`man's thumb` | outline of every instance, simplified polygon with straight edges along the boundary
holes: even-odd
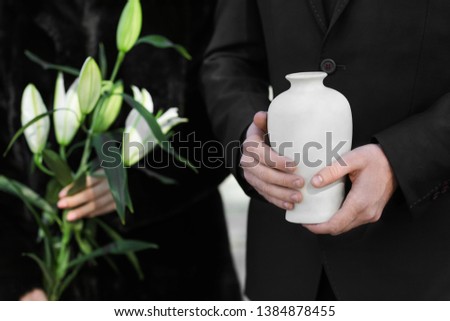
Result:
[[[253,120],[254,124],[261,130],[266,133],[267,131],[267,112],[259,111],[261,112],[256,113]]]

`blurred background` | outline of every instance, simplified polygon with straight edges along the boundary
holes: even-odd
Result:
[[[235,267],[238,274],[239,281],[242,289],[244,284],[245,274],[246,233],[247,227],[247,212],[249,204],[249,198],[242,190],[236,181],[234,177],[230,175],[220,186],[220,192],[223,199],[225,210],[225,214],[228,230],[232,254]]]

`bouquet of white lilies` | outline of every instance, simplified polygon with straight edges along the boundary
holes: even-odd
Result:
[[[67,211],[60,212],[57,207],[58,195],[62,188],[71,185],[69,196],[85,189],[87,176],[106,175],[120,220],[124,223],[126,210],[134,212],[128,189],[126,168],[138,163],[157,144],[181,162],[190,165],[170,147],[169,137],[172,127],[188,120],[179,117],[177,108],[170,108],[165,113],[159,112],[155,117],[152,97],[147,90],[131,86],[133,97],[125,94],[123,81],[116,81],[116,76],[127,53],[137,44],[149,44],[159,48],[173,48],[189,60],[189,55],[184,48],[159,35],[151,35],[139,38],[142,24],[142,8],[139,0],[128,0],[120,19],[117,31],[117,59],[110,78],[105,80],[107,73],[105,54],[102,45],[99,56],[100,67],[92,56],[86,59],[80,71],[70,67],[51,64],[28,52],[27,56],[47,69],[57,70],[53,109],[48,110],[35,84],[30,84],[24,89],[21,105],[21,116],[22,128],[16,133],[6,151],[5,156],[17,139],[24,135],[32,153],[35,166],[50,177],[44,197],[18,182],[0,175],[0,190],[18,196],[34,216],[39,228],[39,240],[43,246],[42,254],[27,253],[38,265],[42,272],[44,290],[50,300],[58,300],[63,292],[76,276],[84,263],[109,254],[125,254],[140,276],[143,276],[134,252],[157,247],[152,243],[122,239],[119,234],[101,220],[93,219],[71,223],[66,220]],[[102,150],[103,144],[112,138],[112,132],[107,132],[118,116],[124,102],[133,107],[126,120],[122,143],[121,166],[106,167],[99,171],[99,164],[107,157]],[[99,247],[94,236],[98,227],[113,239],[111,244]],[[52,119],[53,127],[59,150],[52,150],[48,141]],[[73,150],[83,148],[76,171],[69,165],[74,163]],[[66,89],[64,74],[75,76],[75,81]],[[129,148],[131,144],[141,144],[144,148]],[[81,140],[74,144],[74,139],[79,131]]]

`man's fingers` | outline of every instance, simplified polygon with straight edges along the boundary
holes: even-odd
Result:
[[[92,201],[87,203],[67,213],[67,221],[73,221],[78,220],[87,217],[91,217],[94,213],[98,213],[107,214],[104,211],[110,208],[111,202],[114,203],[110,194],[107,194]]]
[[[333,183],[339,179],[358,169],[363,165],[360,156],[361,156],[358,150],[354,150],[346,154],[341,158],[330,165],[324,168],[317,173],[311,180],[312,185],[317,188],[324,187]]]
[[[289,202],[283,201],[279,199],[266,194],[267,195],[264,195],[262,190],[260,190],[257,188],[254,189],[260,194],[270,203],[282,209],[287,210],[291,210],[293,209],[295,205],[293,202]]]
[[[267,166],[287,173],[291,173],[295,172],[296,168],[297,168],[295,162],[286,157],[282,156],[277,153],[268,145],[264,144],[264,149],[260,149],[260,156],[263,163]]]
[[[358,217],[363,209],[358,201],[354,201],[358,198],[350,192],[343,204],[341,208],[328,222],[320,224],[314,225],[304,225],[307,229],[316,234],[325,234],[338,235],[343,233],[349,230],[349,228]]]
[[[335,214],[331,220],[325,223],[314,225],[303,225],[314,234],[328,234],[336,236],[345,232],[347,227],[356,219],[356,215],[350,215],[345,209],[341,209]]]
[[[288,173],[292,173],[296,170],[296,166],[295,162],[286,157],[282,156],[277,153],[269,146],[261,141],[251,140],[247,140],[244,144],[244,154],[245,158],[241,159],[241,167],[253,167],[261,163],[268,167],[273,168]]]
[[[303,187],[305,183],[303,178],[293,174],[296,169],[296,164],[291,160],[286,157],[279,155],[264,142],[264,134],[267,133],[267,112],[258,112],[254,117],[252,124],[247,132],[247,137],[243,147],[243,155],[239,164],[244,168],[244,175],[246,180],[264,197],[273,204],[283,209],[289,210],[294,208],[294,204],[302,202],[302,195],[298,190]]]
[[[280,186],[268,183],[260,178],[259,176],[254,175],[250,172],[244,174],[246,179],[261,195],[265,196],[269,196],[277,199],[284,202],[291,203],[300,203],[303,199],[302,195],[298,190],[294,189],[287,188]]]
[[[69,208],[74,208],[91,201],[98,197],[102,196],[110,190],[108,184],[98,184],[91,187],[89,187],[83,191],[79,193],[72,196],[62,198],[58,203],[58,207],[62,209]]]
[[[317,173],[311,180],[312,185],[317,188],[320,188],[329,185],[348,174],[351,171],[346,167],[341,166],[339,163],[333,163],[333,164],[324,168]]]
[[[300,176],[294,174],[286,173],[280,171],[266,166],[262,164],[257,164],[256,166],[244,168],[244,173],[250,173],[254,176],[258,177],[260,180],[269,184],[272,184],[291,189],[295,191],[303,187],[305,183],[304,179]]]
[[[254,124],[261,130],[266,133],[267,133],[267,112],[259,111],[261,112],[256,113],[253,120]]]

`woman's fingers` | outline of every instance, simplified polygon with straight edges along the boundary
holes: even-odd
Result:
[[[103,169],[96,172],[95,172],[94,176],[90,176],[86,177],[86,188],[92,187],[106,180],[104,175],[104,171]],[[62,189],[59,193],[58,195],[60,199],[66,197],[68,194],[73,185],[74,184],[70,184]]]
[[[71,209],[67,214],[67,221],[73,221],[87,217],[93,217],[109,213],[115,210],[116,207],[115,202],[109,187],[107,179],[103,176],[101,171],[99,171],[97,176],[90,176],[86,178],[86,188],[82,191],[74,195],[68,196],[68,192],[72,186],[70,185],[64,188],[60,193],[60,199],[57,205],[60,209]]]
[[[92,187],[106,180],[104,176],[103,174],[102,176],[103,171],[99,171],[95,173],[95,176],[87,176],[86,179],[86,187]]]
[[[104,207],[99,209],[98,209],[89,214],[88,217],[90,217],[90,218],[99,216],[103,215],[108,214],[116,210],[116,205],[113,199]]]
[[[107,193],[102,196],[91,201],[79,207],[68,212],[67,217],[67,221],[73,221],[78,220],[84,218],[97,216],[107,214],[111,212],[115,209],[115,203],[111,193]]]
[[[71,184],[65,187],[60,191],[58,195],[60,199],[65,197],[67,196],[70,189],[72,188],[73,184]]]
[[[45,293],[42,289],[35,289],[23,295],[19,300],[22,301],[47,301],[47,297]]]
[[[99,183],[87,188],[83,191],[77,194],[71,196],[67,196],[60,199],[57,205],[61,209],[73,208],[78,207],[84,204],[92,201],[102,196],[110,191],[107,181],[104,179]]]

